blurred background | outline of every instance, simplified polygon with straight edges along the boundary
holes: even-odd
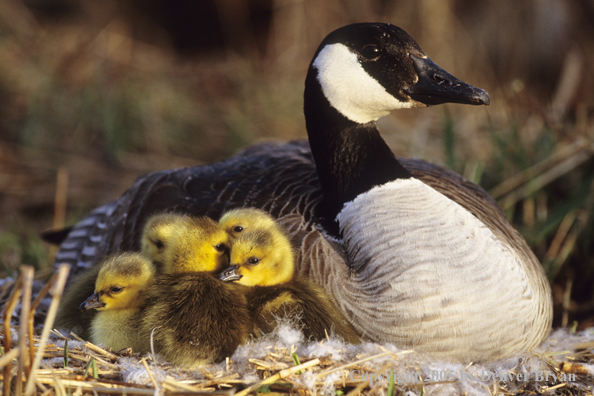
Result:
[[[51,272],[51,248],[39,239],[40,231],[78,222],[91,209],[118,197],[140,175],[152,171],[223,160],[241,148],[261,140],[288,140],[306,137],[302,109],[303,82],[311,57],[321,40],[332,30],[348,23],[378,21],[396,24],[408,32],[437,64],[467,82],[485,89],[491,94],[491,107],[449,105],[401,111],[379,121],[383,136],[397,155],[422,158],[449,167],[484,187],[494,196],[539,257],[554,287],[555,325],[582,328],[594,325],[594,68],[594,0],[529,0],[518,2],[455,0],[126,0],[0,0],[0,279],[13,275],[21,264],[34,265],[41,279]]]

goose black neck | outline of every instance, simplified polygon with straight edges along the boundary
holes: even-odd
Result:
[[[320,215],[326,219],[331,232],[337,234],[338,227],[334,220],[345,204],[374,187],[401,178],[411,178],[411,174],[401,165],[380,135],[374,122],[359,124],[348,119],[334,108],[325,97],[317,78],[317,71],[310,67],[306,80],[304,100],[304,110],[309,141],[323,192],[323,203]]]

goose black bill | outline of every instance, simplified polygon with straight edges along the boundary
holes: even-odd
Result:
[[[423,58],[410,54],[411,58],[418,76],[418,80],[414,85],[404,88],[404,93],[408,95],[414,100],[428,105],[435,105],[445,103],[457,103],[473,105],[490,105],[490,98],[487,92],[482,89],[475,87],[460,80],[449,73],[433,62],[429,57]]]

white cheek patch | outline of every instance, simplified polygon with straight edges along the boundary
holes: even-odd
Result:
[[[315,59],[313,65],[318,71],[318,80],[325,96],[333,107],[350,120],[359,123],[368,123],[388,114],[392,110],[403,108],[411,108],[413,104],[411,101],[403,102],[390,95],[381,84],[367,73],[359,62],[357,55],[352,52],[344,44],[332,44],[324,47]]]

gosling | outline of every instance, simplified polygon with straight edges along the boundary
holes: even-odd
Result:
[[[219,279],[226,281],[234,281],[240,284],[252,287],[248,295],[248,306],[254,322],[254,336],[259,336],[272,332],[278,323],[278,318],[288,318],[297,322],[306,337],[315,340],[322,340],[332,333],[351,343],[358,343],[361,339],[331,298],[319,285],[295,276],[294,257],[292,247],[286,235],[268,214],[262,211],[250,209],[250,213],[235,213],[221,219],[235,227],[239,225],[243,228],[232,242],[230,255],[231,265],[219,275]]]
[[[130,346],[134,351],[143,353],[149,350],[148,338],[139,335],[138,329],[142,314],[146,293],[154,281],[155,271],[153,264],[141,254],[133,253],[123,253],[106,260],[100,267],[96,282],[95,292],[79,306],[82,311],[94,309],[99,311],[92,321],[90,338],[93,343],[101,344],[116,351]]]

